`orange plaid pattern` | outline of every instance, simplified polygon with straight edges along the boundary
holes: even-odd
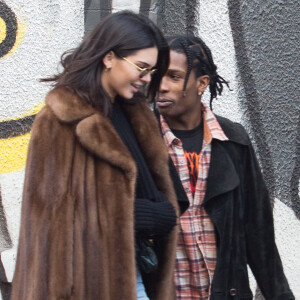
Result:
[[[205,195],[206,189],[206,182],[209,169],[211,154],[211,143],[212,139],[218,139],[224,141],[228,140],[212,111],[202,102],[204,128],[203,143],[199,158],[198,168],[199,167],[195,193],[193,197],[190,185],[190,176],[187,163],[181,141],[172,132],[161,115],[161,125],[164,139],[171,157],[176,168],[190,203],[190,208],[180,217],[180,227],[179,240],[176,252],[176,263],[174,279],[175,279],[177,299],[194,300],[205,300],[209,299],[210,293],[210,287],[214,273],[217,257],[217,252],[215,232],[214,226],[210,218],[201,205]]]

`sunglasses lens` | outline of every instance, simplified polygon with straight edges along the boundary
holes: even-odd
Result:
[[[151,70],[147,69],[146,69],[141,72],[139,77],[141,78],[147,75]]]

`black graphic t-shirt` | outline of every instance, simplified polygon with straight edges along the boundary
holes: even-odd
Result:
[[[188,165],[190,177],[190,184],[192,193],[194,196],[197,181],[198,173],[199,168],[198,167],[199,158],[202,147],[203,139],[203,121],[201,124],[195,128],[191,130],[179,130],[171,129],[174,135],[182,141],[186,160]]]

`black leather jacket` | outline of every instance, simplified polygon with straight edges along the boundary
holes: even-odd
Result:
[[[222,117],[216,116],[229,141],[213,140],[210,166],[205,197],[203,203],[205,209],[211,218],[216,229],[217,241],[217,261],[215,273],[212,284],[212,292],[210,300],[242,299],[247,300],[254,299],[249,286],[247,266],[248,263],[266,300],[286,300],[295,299],[290,289],[283,271],[282,265],[275,242],[272,210],[268,193],[252,146],[248,135],[242,126]],[[171,162],[171,173],[178,196],[180,206],[184,212],[188,199],[183,195],[183,189],[180,185],[180,180],[174,169]]]

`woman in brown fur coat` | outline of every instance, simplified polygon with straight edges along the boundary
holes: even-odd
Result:
[[[23,198],[21,228],[17,261],[11,300],[23,300],[70,299],[79,300],[132,300],[137,299],[136,279],[137,275],[135,241],[151,237],[158,260],[158,269],[147,274],[142,272],[148,298],[162,300],[175,299],[172,279],[177,231],[175,225],[178,212],[174,190],[169,176],[167,151],[158,129],[155,118],[140,91],[145,88],[149,97],[153,100],[162,77],[167,69],[169,60],[169,49],[161,33],[148,18],[126,11],[113,14],[104,19],[83,41],[77,48],[65,54],[62,58],[63,72],[45,81],[54,81],[54,89],[47,95],[45,107],[37,116],[33,126],[27,164]]]

